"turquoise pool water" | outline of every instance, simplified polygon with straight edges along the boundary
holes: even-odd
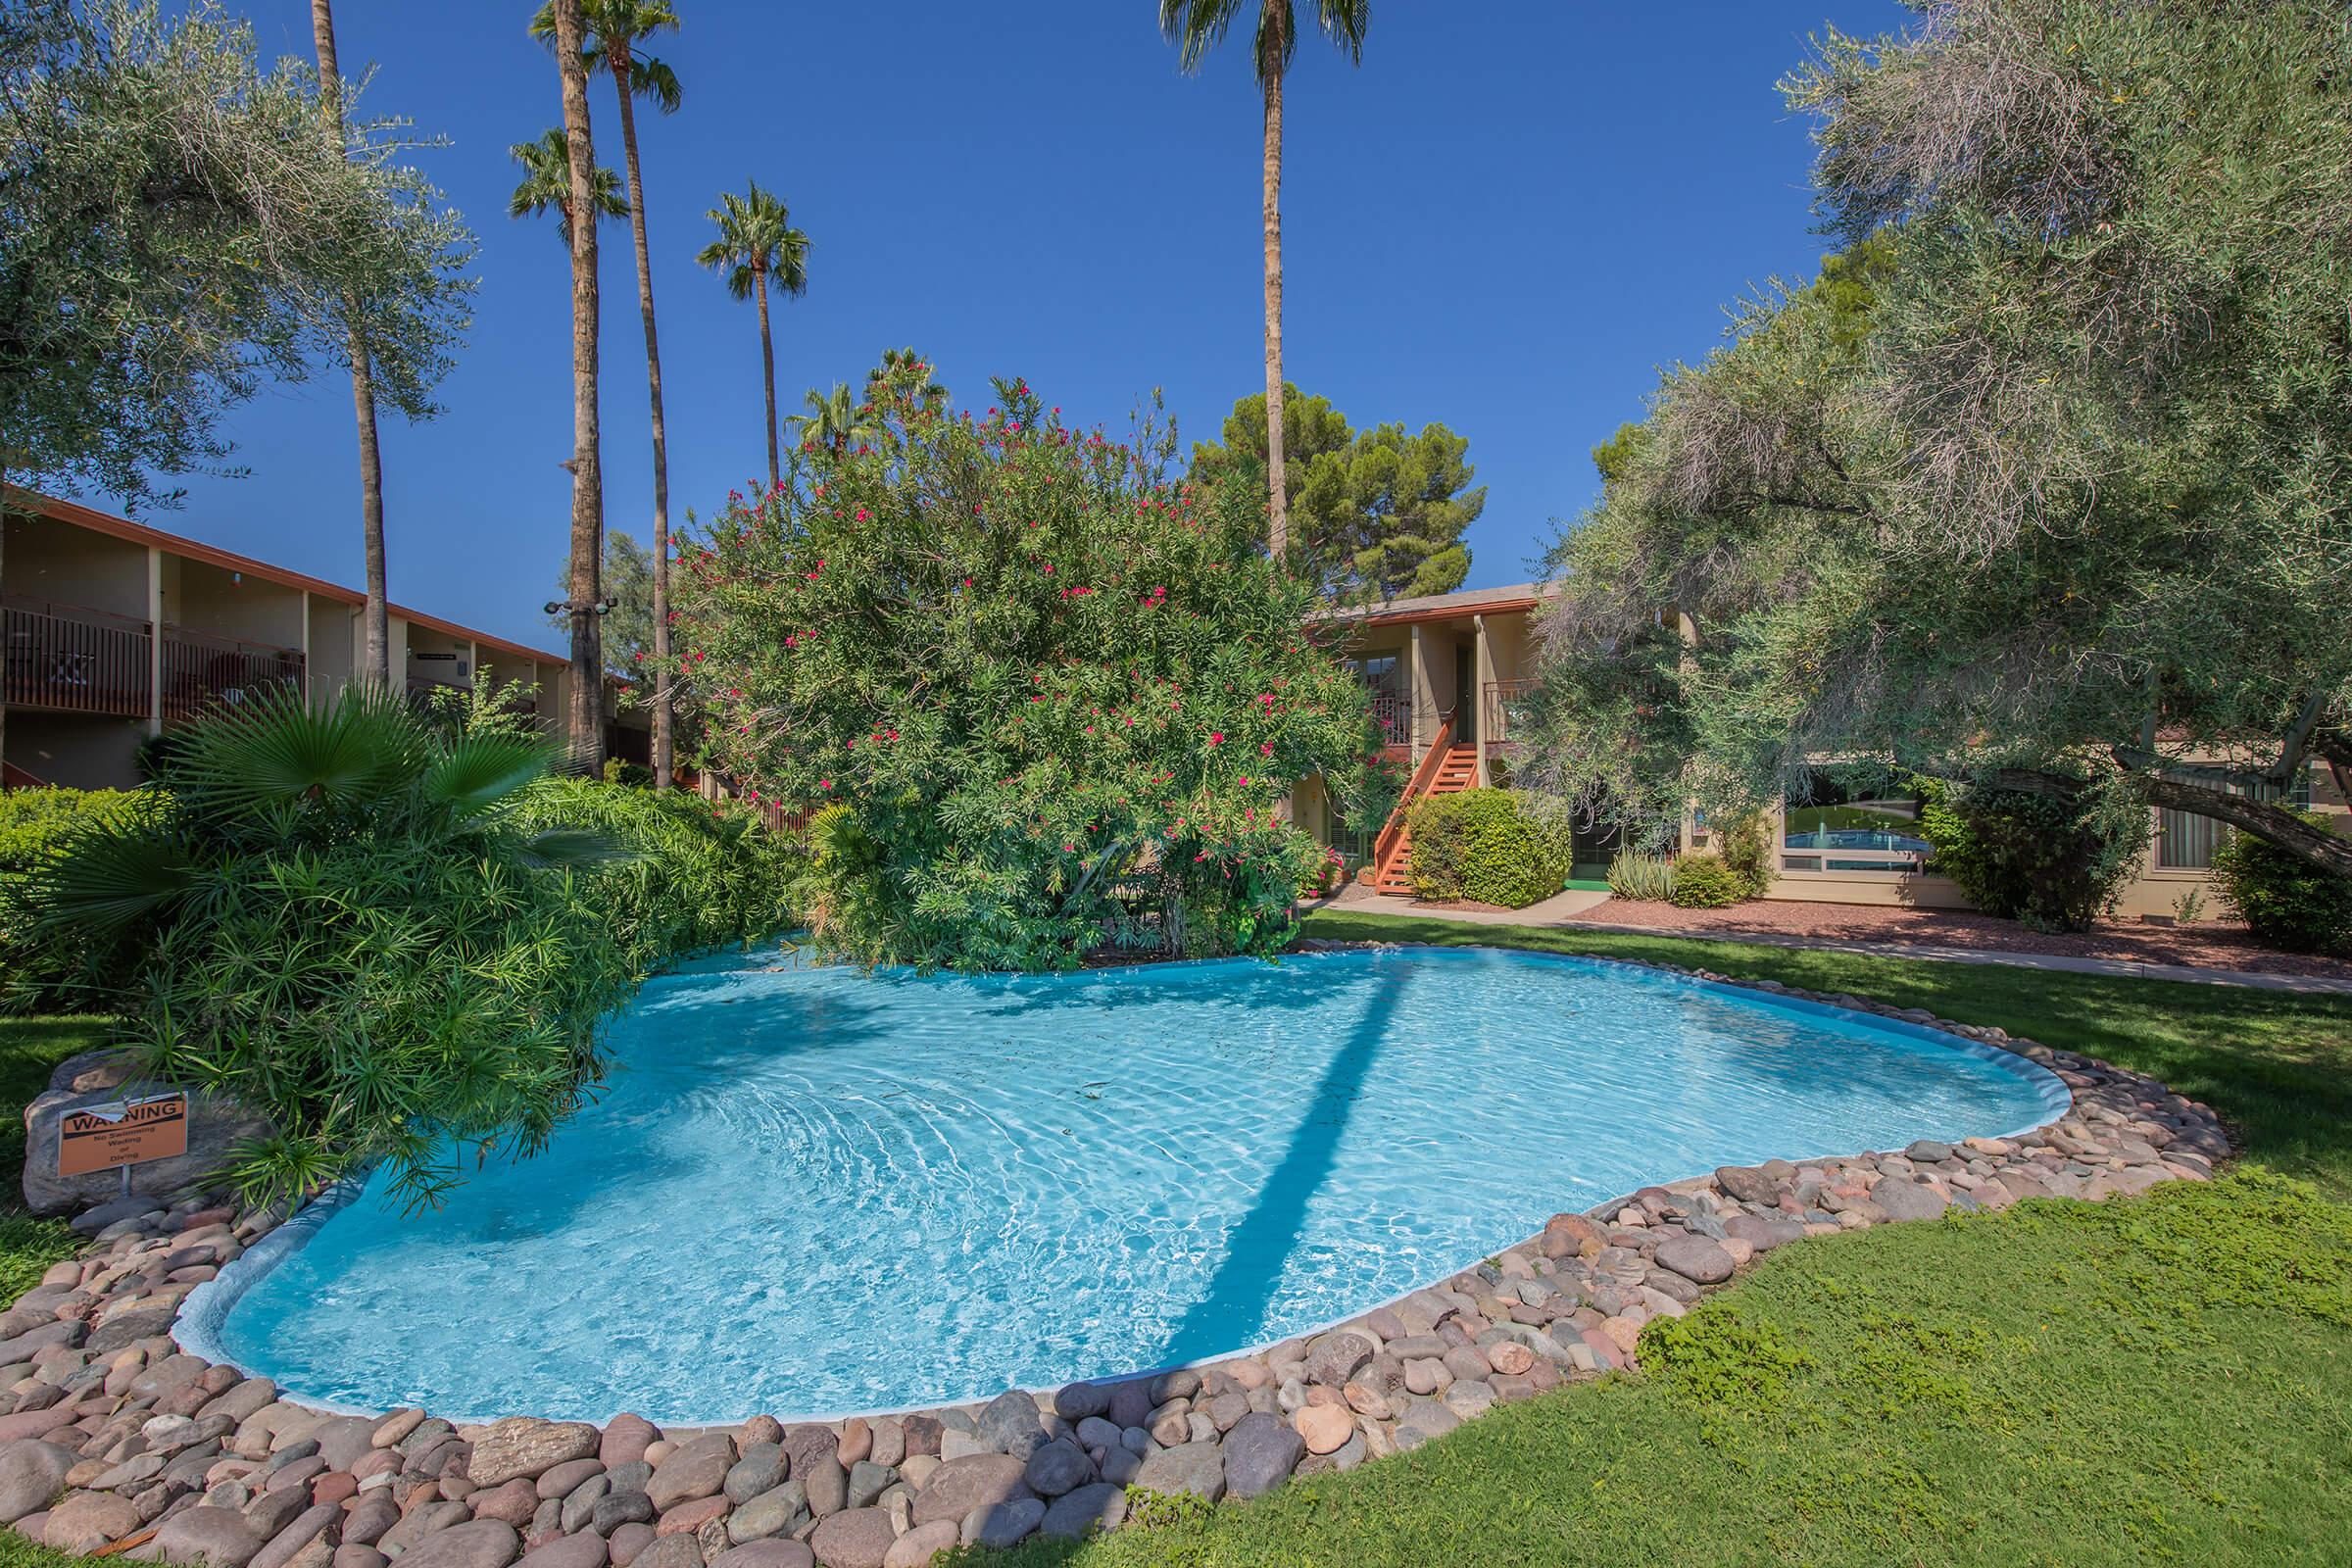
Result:
[[[1941,1035],[1592,962],[1490,950],[1404,950],[1008,978],[924,977],[739,964],[655,979],[612,1031],[618,1065],[607,1093],[536,1158],[473,1173],[442,1211],[405,1218],[365,1192],[320,1222],[290,1225],[190,1303],[188,1320],[209,1348],[309,1399],[370,1409],[415,1403],[457,1418],[527,1413],[600,1420],[626,1408],[671,1423],[824,1415],[953,1402],[1022,1387],[1152,1369],[1262,1345],[1372,1307],[1534,1234],[1550,1214],[1720,1165],[2015,1131],[2049,1119],[2066,1092],[2040,1068]]]

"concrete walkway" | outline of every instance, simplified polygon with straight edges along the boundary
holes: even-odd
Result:
[[[1376,894],[1359,885],[1351,885],[1315,906],[1348,912],[1447,920],[1466,924],[1545,927],[1692,941],[1717,942],[2055,971],[2218,985],[2301,994],[2352,996],[2352,980],[2004,951],[1921,943],[1873,943],[1761,933],[1669,930],[1577,918],[1608,900],[1605,893],[1568,891],[1518,911],[1452,909],[1421,906],[1408,899]]]

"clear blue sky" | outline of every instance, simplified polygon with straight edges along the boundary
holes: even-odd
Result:
[[[808,295],[775,307],[780,399],[789,412],[809,385],[858,379],[886,346],[913,344],[934,360],[960,405],[986,406],[990,373],[1025,375],[1069,416],[1122,430],[1137,399],[1161,386],[1187,439],[1211,438],[1235,399],[1261,384],[1257,97],[1238,37],[1194,78],[1179,74],[1150,0],[1045,0],[1025,6],[677,0],[686,28],[660,46],[683,79],[685,108],[640,121],[667,392],[673,519],[764,470],[755,313],[693,264],[716,194],[754,177],[784,195],[812,244]],[[1489,505],[1472,531],[1472,586],[1523,580],[1553,516],[1574,516],[1595,489],[1588,451],[1641,410],[1660,366],[1704,354],[1721,337],[1724,304],[1770,275],[1810,275],[1823,250],[1808,210],[1809,136],[1773,88],[1823,24],[1870,33],[1902,24],[1891,0],[1690,0],[1637,6],[1552,0],[1379,0],[1360,70],[1319,41],[1302,47],[1288,95],[1286,359],[1292,380],[1329,398],[1356,423],[1443,420],[1467,437]],[[376,66],[367,103],[449,139],[422,162],[481,236],[474,326],[434,423],[384,431],[392,596],[495,633],[556,647],[539,614],[566,547],[570,416],[566,258],[548,220],[509,220],[510,145],[561,122],[556,69],[523,29],[533,0],[343,0],[336,10],[345,72]],[[347,382],[332,371],[266,394],[228,421],[245,478],[190,477],[185,509],[147,514],[158,525],[345,583],[361,578],[355,459]],[[641,343],[626,229],[605,228],[604,444],[608,525],[650,537],[650,467]],[[304,0],[233,0],[270,55],[312,51]],[[609,82],[592,96],[600,159],[620,163]]]

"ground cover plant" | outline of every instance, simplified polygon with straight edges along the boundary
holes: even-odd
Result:
[[[1158,1508],[1155,1528],[969,1559],[996,1568],[1556,1562],[1886,1564],[2315,1564],[2335,1561],[2352,1477],[2342,1464],[2352,1426],[2352,1000],[1683,940],[1319,911],[1305,925],[1310,937],[1512,946],[1693,966],[1928,1007],[2148,1071],[2224,1111],[2247,1162],[2221,1181],[2100,1205],[2035,1200],[2002,1213],[1881,1228],[1777,1251],[1733,1290],[1642,1341],[1645,1374],[1568,1390],[1493,1413],[1409,1455],[1288,1487],[1249,1505]]]
[[[1316,874],[1322,851],[1280,810],[1293,780],[1319,772],[1350,820],[1378,820],[1376,747],[1365,691],[1307,631],[1313,588],[1272,565],[1261,552],[1262,496],[1240,479],[1200,489],[1168,477],[1169,442],[1147,429],[1129,446],[1071,429],[1026,385],[999,382],[1000,406],[980,418],[955,417],[882,380],[856,441],[807,434],[781,486],[734,501],[686,551],[677,591],[682,666],[706,711],[712,763],[763,799],[811,812],[808,916],[821,941],[852,957],[975,969],[1065,966],[1105,942],[1171,953],[1272,952],[1290,938],[1295,895]]]
[[[29,873],[39,930],[78,932],[96,948],[94,998],[121,1017],[120,1037],[159,1077],[226,1095],[270,1118],[275,1133],[239,1149],[228,1176],[252,1199],[298,1192],[367,1161],[386,1164],[397,1201],[428,1203],[490,1151],[534,1152],[601,1078],[600,1023],[642,976],[668,956],[780,926],[781,903],[740,850],[749,828],[715,822],[705,805],[546,777],[553,752],[512,723],[452,732],[392,695],[357,685],[324,710],[290,695],[260,700],[201,720],[163,760],[149,809],[80,830]]]

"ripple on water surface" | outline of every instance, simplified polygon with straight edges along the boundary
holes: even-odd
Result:
[[[461,1417],[522,1413],[600,1419],[628,1408],[666,1422],[828,1414],[934,1404],[1184,1362],[1273,1341],[1376,1305],[1533,1234],[1549,1214],[1714,1166],[2014,1131],[2045,1120],[2064,1090],[2030,1063],[1930,1035],[1605,965],[1492,950],[1402,950],[1001,979],[739,966],[656,979],[612,1031],[617,1066],[607,1092],[537,1158],[474,1171],[441,1211],[404,1218],[368,1190],[248,1288],[219,1327],[221,1351],[300,1396],[375,1409],[413,1403]]]

